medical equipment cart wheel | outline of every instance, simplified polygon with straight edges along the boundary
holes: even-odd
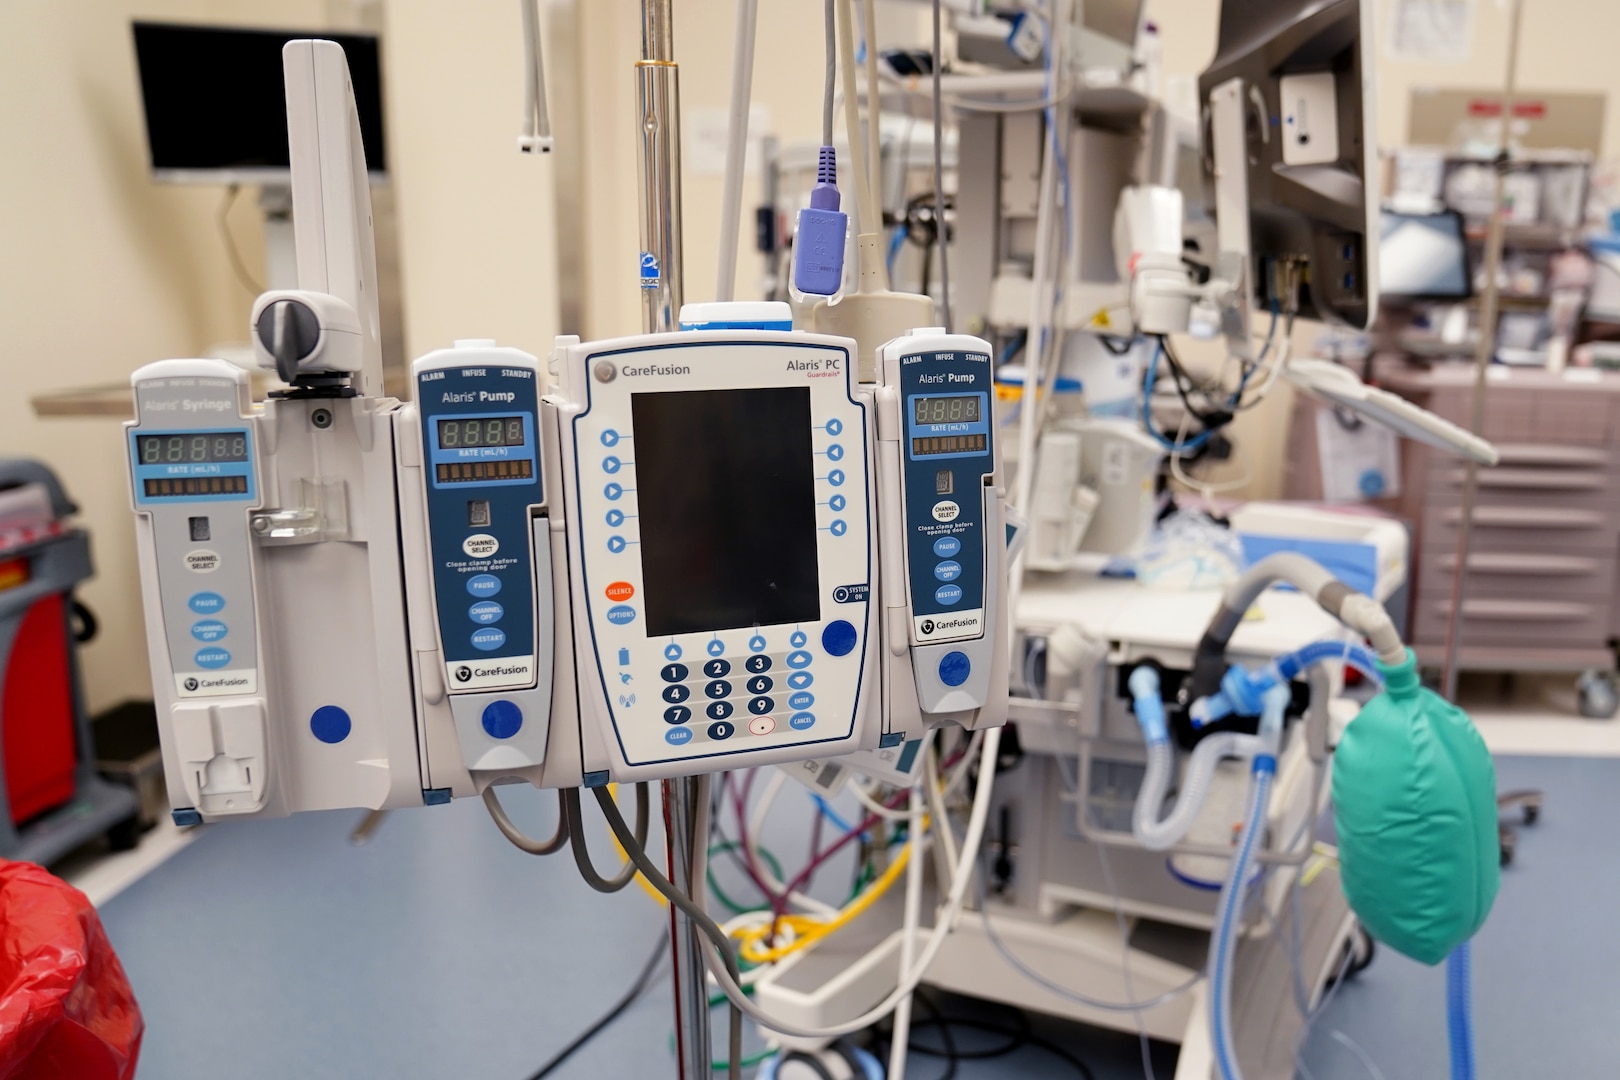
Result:
[[[1615,673],[1589,669],[1576,678],[1579,710],[1582,716],[1597,719],[1612,719],[1620,710],[1620,690],[1617,686]]]

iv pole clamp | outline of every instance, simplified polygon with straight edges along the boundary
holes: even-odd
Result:
[[[642,292],[645,333],[674,331],[683,297],[678,68],[674,60],[671,0],[642,0],[642,58],[636,63],[641,209],[640,285]],[[712,1059],[707,983],[700,950],[698,927],[673,904],[670,909],[675,1007],[676,1054],[679,1080],[710,1080]],[[667,847],[667,868],[670,880],[687,895],[693,895],[692,846],[705,840],[694,835],[699,780],[679,777],[660,782]]]

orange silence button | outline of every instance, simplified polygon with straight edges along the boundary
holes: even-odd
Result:
[[[606,588],[605,592],[608,599],[617,602],[627,601],[635,595],[635,587],[630,583],[621,581],[609,584]]]

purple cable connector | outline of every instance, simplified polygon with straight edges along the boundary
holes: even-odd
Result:
[[[797,235],[794,252],[794,285],[801,293],[826,296],[834,295],[842,285],[847,225],[847,215],[839,210],[841,198],[837,185],[836,151],[833,146],[821,146],[819,153],[816,183],[811,191],[809,207],[800,211],[797,218]]]

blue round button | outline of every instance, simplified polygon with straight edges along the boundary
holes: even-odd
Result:
[[[469,608],[469,618],[476,623],[483,624],[489,624],[497,621],[504,615],[504,609],[499,603],[487,600],[476,603]]]
[[[678,644],[672,643],[665,647],[664,652],[665,658],[671,661],[677,660],[684,654],[681,648]]]
[[[474,632],[471,637],[471,644],[479,650],[488,652],[499,648],[507,641],[504,631],[494,627],[487,627]]]
[[[801,631],[796,630],[790,637],[790,643],[793,648],[797,649],[801,648],[807,643],[808,639],[806,635]]]
[[[768,645],[764,636],[756,635],[749,639],[748,646],[751,652],[759,653],[764,651]]]
[[[216,614],[222,610],[225,605],[225,599],[218,593],[205,591],[194,594],[188,599],[188,605],[191,611],[198,614]]]
[[[789,726],[795,730],[805,730],[811,727],[815,722],[815,718],[813,714],[808,712],[801,712],[793,715],[789,720]]]
[[[842,470],[838,469],[832,469],[827,478],[827,482],[834,487],[842,486],[846,478]]]
[[[825,424],[825,429],[828,434],[836,436],[842,432],[843,426],[840,420],[835,418],[830,420]]]
[[[809,671],[793,671],[788,677],[787,682],[790,688],[797,690],[809,687],[813,682],[813,676]]]
[[[228,632],[226,624],[217,620],[203,620],[193,624],[190,631],[194,638],[203,642],[213,642],[224,638]]]
[[[835,494],[829,500],[828,504],[831,510],[835,512],[840,512],[844,510],[847,505],[847,501],[843,495],[839,494]]]
[[[223,648],[204,648],[195,653],[194,660],[198,666],[208,669],[218,669],[223,668],[231,662],[231,654]]]
[[[790,668],[801,669],[809,666],[812,661],[812,657],[809,652],[800,650],[788,654],[786,661]]]
[[[971,672],[971,660],[964,652],[952,651],[941,658],[938,667],[938,673],[942,682],[949,686],[959,686],[966,682]]]
[[[841,619],[829,622],[822,632],[822,647],[829,655],[837,657],[849,654],[855,647],[858,637],[856,629],[850,622]]]
[[[842,459],[844,455],[843,447],[839,444],[834,443],[829,446],[826,452],[829,459],[833,461],[838,461]]]
[[[799,691],[792,694],[788,699],[788,705],[791,709],[800,711],[809,709],[814,704],[814,695],[807,691]]]
[[[829,527],[829,531],[836,537],[840,537],[846,534],[847,530],[847,523],[842,519],[834,519]]]
[[[510,701],[500,699],[491,702],[484,708],[481,718],[483,728],[491,738],[504,740],[512,737],[522,728],[523,715],[519,706]]]
[[[708,734],[711,739],[722,741],[730,738],[736,731],[735,725],[727,721],[721,721],[710,725],[708,729]]]
[[[310,728],[313,735],[322,743],[333,744],[342,742],[352,731],[352,723],[349,715],[342,707],[327,705],[315,709],[310,720]]]
[[[621,553],[627,548],[627,542],[623,537],[618,535],[613,535],[608,538],[606,545],[609,551],[614,554]]]
[[[622,510],[612,509],[605,516],[606,523],[611,527],[617,528],[623,524],[626,519],[625,515]]]
[[[611,501],[616,501],[623,496],[624,490],[620,484],[616,483],[609,483],[604,488],[604,494],[607,499]]]
[[[690,742],[693,737],[692,729],[682,726],[668,728],[665,734],[666,742],[672,745],[679,746]]]
[[[635,620],[636,614],[635,608],[629,605],[619,604],[608,609],[605,616],[609,622],[615,625],[625,625]]]
[[[710,656],[720,657],[725,651],[724,643],[720,639],[716,638],[709,641],[706,647],[706,650]]]
[[[946,536],[937,538],[933,545],[933,551],[936,556],[942,558],[948,558],[957,554],[961,548],[961,542],[954,536]]]
[[[613,447],[620,441],[620,437],[616,430],[610,428],[603,431],[600,436],[601,444],[607,447]]]
[[[963,590],[957,585],[942,585],[936,590],[935,597],[937,602],[946,605],[953,605],[959,602],[963,595]]]
[[[466,583],[466,590],[470,595],[482,598],[493,597],[501,591],[502,585],[501,579],[491,574],[479,574],[468,579]]]
[[[603,459],[603,470],[609,474],[615,474],[619,472],[622,467],[622,461],[618,458],[614,456],[609,456]]]
[[[953,581],[961,575],[962,569],[959,563],[952,561],[944,561],[937,564],[934,568],[934,575],[937,580],[948,582]]]

